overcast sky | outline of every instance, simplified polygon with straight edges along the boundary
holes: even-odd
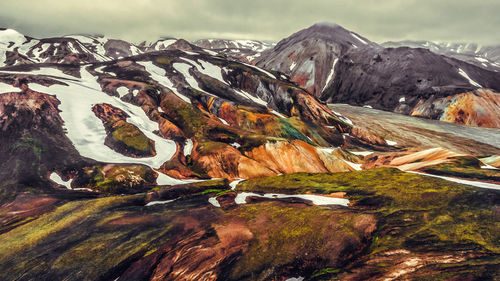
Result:
[[[0,0],[0,27],[14,28],[22,33],[38,38],[78,33],[103,34],[113,38],[119,38],[135,42],[155,39],[162,36],[171,36],[190,40],[204,38],[255,39],[277,41],[317,22],[334,22],[377,42],[392,40],[423,40],[465,42],[477,42],[483,44],[500,44],[500,0],[302,0],[298,1],[292,0]]]

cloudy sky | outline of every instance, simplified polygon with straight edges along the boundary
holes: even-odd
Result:
[[[301,29],[318,22],[335,22],[376,42],[409,39],[414,40],[425,39],[439,41],[476,42],[483,44],[500,44],[500,0],[302,0],[298,1],[292,0],[0,0],[0,27],[13,28],[25,34],[38,38],[78,33],[102,34],[135,42],[166,36],[189,39],[209,38],[254,39],[277,41]]]

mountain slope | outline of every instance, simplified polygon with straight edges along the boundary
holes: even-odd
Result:
[[[413,41],[405,40],[407,41],[385,42],[381,46],[395,48],[405,46],[413,48],[425,48],[435,53],[458,59],[492,71],[500,71],[500,46],[483,46],[473,43],[439,43],[427,41]]]
[[[342,135],[352,131],[351,125],[309,94],[288,81],[279,79],[272,74],[255,66],[235,62],[207,54],[203,49],[180,40],[172,44],[192,51],[171,50],[147,53],[117,60],[87,64],[29,64],[0,68],[1,123],[4,130],[20,130],[25,133],[5,135],[6,153],[15,157],[17,145],[28,139],[45,145],[42,155],[57,148],[49,134],[49,127],[43,125],[27,126],[31,121],[46,118],[45,113],[37,110],[45,107],[43,100],[55,97],[52,113],[59,122],[53,126],[65,133],[70,142],[65,151],[57,154],[63,159],[43,166],[34,176],[44,183],[55,175],[64,179],[70,188],[88,188],[103,192],[137,192],[155,184],[175,184],[181,180],[220,177],[234,179],[303,171],[311,172],[344,171],[353,169],[340,158],[326,154],[314,146],[340,146],[344,143]],[[102,173],[107,164],[115,165],[116,169],[131,170],[138,176],[137,183],[127,188],[128,179],[116,184],[105,176],[97,179],[88,177],[87,172]],[[288,165],[277,167],[267,162],[269,158],[280,154],[291,161]],[[19,166],[7,161],[2,170],[15,182],[19,182],[22,176],[8,173]],[[300,157],[314,157],[309,166],[300,164]],[[24,107],[11,97],[27,97]],[[374,145],[383,149],[385,142],[372,143],[364,141],[367,146]],[[22,110],[28,112],[20,117],[16,114]],[[75,147],[79,157],[73,156]],[[65,157],[75,159],[75,164]],[[270,141],[277,146],[269,146]]]
[[[281,41],[272,49],[265,51],[257,61],[258,66],[288,74],[291,80],[325,102],[344,103],[362,106],[369,106],[380,109],[468,125],[497,127],[500,120],[498,114],[500,99],[500,73],[480,67],[455,58],[438,54],[422,48],[399,47],[395,48],[385,48],[339,26],[334,24],[317,24],[300,31]],[[460,117],[460,110],[452,117],[446,115],[453,111],[455,96],[467,92],[474,92],[483,88],[490,89],[491,95],[485,100],[485,95],[478,95],[478,101],[462,102],[464,107],[472,107],[481,114],[471,113]],[[483,106],[492,102],[492,106]]]
[[[375,47],[378,45],[361,36],[349,31],[338,25],[327,23],[320,23],[298,32],[279,42],[275,47],[264,52],[256,61],[256,65],[272,70],[287,74],[291,77],[291,81],[295,82],[300,86],[304,88],[314,95],[319,96],[332,82],[335,66],[339,59],[350,49],[363,48],[365,45]]]

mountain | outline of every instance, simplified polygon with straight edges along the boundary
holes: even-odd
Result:
[[[494,126],[497,92],[474,86],[472,82],[494,88],[497,73],[421,49],[386,49],[336,25],[318,24],[260,53],[266,44],[236,41],[230,48],[217,48],[231,41],[199,41],[198,46],[182,39],[165,38],[137,45],[101,36],[80,35],[35,39],[6,28],[0,34],[0,280],[378,280],[409,279],[497,280],[500,275],[498,218],[500,197],[500,136],[498,129],[464,126],[386,112],[392,110],[409,112],[401,103],[416,104],[409,114],[436,118],[444,111],[447,118],[456,123]],[[273,53],[279,49],[285,72],[247,63],[248,57],[229,56],[227,50],[248,50],[280,66]],[[374,106],[387,111],[343,104],[324,104],[318,97]],[[324,85],[302,86],[312,77]],[[422,77],[420,89],[406,84]],[[434,90],[434,97],[426,94],[429,88]]]
[[[395,48],[404,46],[414,48],[422,48],[427,49],[435,53],[458,59],[492,71],[500,71],[500,46],[483,46],[473,43],[449,43],[440,42],[440,43],[428,41],[411,41],[407,40],[405,41],[396,41],[398,42],[391,41],[382,43],[382,46]]]
[[[0,30],[0,66],[7,66],[30,63],[84,63],[106,61],[112,60],[121,57],[129,56],[138,54],[140,51],[137,47],[125,41],[109,39],[101,36],[77,35],[55,38],[51,38],[37,39],[25,36],[11,29]]]
[[[237,40],[215,39],[202,39],[193,42],[193,44],[203,48],[208,49],[215,51],[220,54],[223,54],[227,57],[234,60],[241,61],[247,63],[251,63],[260,56],[262,52],[274,46],[276,44],[253,40]]]
[[[359,35],[349,31],[338,25],[327,23],[319,23],[300,31],[277,43],[273,48],[263,52],[261,56],[255,61],[258,66],[271,70],[280,72],[290,76],[291,80],[307,90],[315,96],[319,96],[332,82],[335,66],[338,61],[346,52],[352,48],[361,48],[365,45],[372,46],[378,45]]]
[[[475,126],[497,127],[500,122],[499,112],[500,96],[500,73],[448,56],[437,54],[426,49],[404,47],[386,48],[334,24],[317,24],[302,30],[279,42],[275,47],[264,52],[256,62],[258,66],[289,75],[291,80],[323,101],[335,103],[345,103],[362,106],[368,106],[389,111]],[[472,99],[458,98],[469,92]],[[457,99],[462,100],[457,107],[456,103]],[[476,108],[472,112],[466,108]],[[491,93],[486,97],[483,92]],[[492,62],[491,69],[496,67]]]

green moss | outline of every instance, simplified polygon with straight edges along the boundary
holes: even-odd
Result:
[[[208,155],[217,150],[224,149],[228,146],[228,144],[220,142],[202,142],[198,147],[198,151],[202,156],[204,155]]]
[[[21,139],[21,140],[17,142],[12,145],[12,149],[15,150],[20,149],[24,151],[30,151],[35,155],[39,162],[40,160],[41,162],[42,154],[45,151],[44,144],[39,141],[31,136],[32,135],[24,135]]]
[[[172,59],[165,57],[160,57],[159,59],[158,57],[156,61],[161,64],[170,64],[172,61]]]
[[[314,273],[311,277],[311,278],[315,278],[327,275],[336,274],[340,272],[340,269],[336,268],[324,268]]]
[[[356,239],[359,235],[353,227],[360,215],[347,211],[338,210],[334,211],[328,208],[312,207],[299,208],[285,204],[278,204],[274,202],[264,202],[262,203],[244,205],[233,211],[233,214],[247,221],[255,237],[252,241],[248,250],[239,260],[233,268],[231,280],[258,280],[257,276],[252,276],[253,273],[264,272],[266,268],[276,268],[290,264],[298,259],[318,259],[330,257],[334,239],[342,240]],[[300,270],[311,270],[306,266]]]
[[[477,158],[473,157],[458,157],[453,159],[451,163],[447,163],[426,167],[420,170],[426,173],[447,176],[456,177],[469,179],[486,180],[500,182],[500,171],[492,169],[480,169],[480,162]]]
[[[380,233],[390,232],[396,225],[399,229],[392,234],[381,235],[372,242],[372,254],[402,247],[415,250],[454,251],[455,249],[472,250],[485,253],[500,253],[500,233],[496,230],[500,229],[500,222],[496,221],[491,205],[500,197],[500,192],[476,188],[438,179],[402,172],[396,169],[382,168],[348,173],[322,174],[308,174],[304,173],[284,175],[267,178],[249,180],[239,184],[236,189],[240,191],[289,193],[299,194],[309,192],[324,194],[335,192],[346,192],[353,208],[370,211],[378,215],[384,223],[379,226]]]
[[[282,118],[280,119],[283,130],[281,137],[289,139],[296,139],[301,140],[310,144],[312,144],[310,140],[294,127],[293,126],[287,119]]]
[[[148,208],[144,208],[144,196],[138,195],[129,196],[109,197],[68,203],[47,214],[33,221],[0,235],[0,280],[13,280],[21,278],[48,280],[60,280],[64,279],[81,280],[115,279],[112,270],[119,269],[124,264],[129,264],[131,258],[135,259],[157,250],[168,238],[172,217],[180,212],[166,208],[162,211],[156,210],[157,214],[151,214]],[[103,278],[106,274],[110,274],[110,269],[112,276]]]
[[[201,112],[190,104],[186,103],[170,103],[168,99],[163,99],[165,102],[164,106],[169,109],[169,120],[173,121],[183,132],[187,137],[195,137],[199,140],[202,140],[206,138],[206,132],[209,128],[205,118]]]
[[[112,132],[112,137],[115,142],[133,150],[142,153],[140,154],[153,155],[155,154],[154,142],[144,135],[141,130],[134,125],[123,120],[119,120],[112,125],[114,129]]]

